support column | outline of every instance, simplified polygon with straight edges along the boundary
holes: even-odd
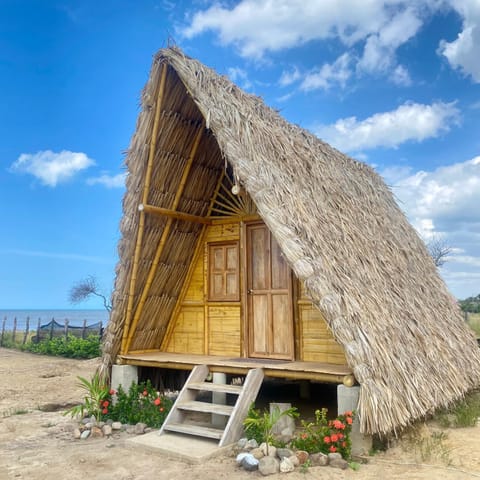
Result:
[[[223,415],[212,414],[212,425],[217,428],[225,428],[225,427],[229,418]],[[226,398],[227,394],[223,392],[212,392],[212,403],[217,404],[226,405]],[[226,374],[214,372],[212,375],[212,382],[216,384],[226,384]]]
[[[357,411],[359,397],[360,387],[356,386],[348,387],[344,385],[337,385],[338,415],[342,414],[347,411]],[[359,422],[358,413],[354,418],[351,434],[352,448],[352,455],[368,454],[372,447],[372,439],[371,435],[365,435],[360,432],[360,422]]]
[[[120,384],[122,387],[127,392],[133,382],[138,384],[138,367],[130,365],[112,365],[111,382],[111,388],[117,391]]]

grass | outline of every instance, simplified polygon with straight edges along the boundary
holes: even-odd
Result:
[[[477,337],[480,337],[480,313],[468,313],[468,324],[472,329],[476,333]]]
[[[438,415],[438,420],[441,426],[447,428],[447,427],[460,428],[471,427],[475,426],[480,418],[480,391],[474,391],[466,396],[466,398],[455,404],[448,409],[442,410]]]
[[[441,431],[431,431],[427,428],[421,429],[411,429],[407,434],[406,433],[404,446],[405,450],[410,451],[414,454],[416,461],[422,463],[435,461],[439,461],[446,465],[450,465],[452,461],[450,448],[447,445],[448,433]]]

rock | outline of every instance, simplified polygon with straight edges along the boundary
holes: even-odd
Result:
[[[280,472],[280,462],[276,457],[266,456],[259,460],[258,469],[262,475],[266,476],[274,474]]]
[[[330,461],[336,459],[342,459],[342,457],[340,453],[336,452],[332,452],[328,454],[328,457]]]
[[[85,425],[89,423],[91,423],[90,418],[86,417],[82,419],[81,422],[84,426]]]
[[[241,465],[243,458],[249,454],[245,452],[241,452],[243,453],[239,453],[236,458],[236,461],[238,465]]]
[[[294,453],[289,459],[294,466],[297,467],[301,464],[300,463],[297,456]]]
[[[112,435],[112,429],[111,425],[106,424],[102,427],[102,431],[105,436],[109,436]]]
[[[237,443],[237,447],[241,449],[245,448],[246,444],[248,441],[248,439],[246,438],[241,438]]]
[[[85,423],[84,426],[87,429],[91,429],[94,425],[95,424],[89,421]]]
[[[131,434],[131,435],[135,434],[136,428],[136,426],[134,425],[126,425],[126,429],[125,430],[127,434]]]
[[[335,459],[331,459],[329,462],[330,467],[342,469],[344,470],[348,468],[348,462],[342,458],[333,458]]]
[[[85,440],[90,436],[91,432],[90,430],[84,430],[81,434],[80,439]]]
[[[263,442],[260,446],[259,448],[260,448],[265,456],[270,456],[275,457],[276,455],[277,448],[276,447],[272,445],[268,445],[268,449],[267,447],[267,443]]]
[[[285,457],[290,457],[295,454],[294,453],[293,451],[287,448],[277,448],[276,454],[279,459],[283,459]]]
[[[101,428],[94,426],[91,430],[91,434],[92,438],[100,438],[104,436]]]
[[[296,452],[296,455],[299,461],[299,464],[302,465],[309,459],[309,455],[308,452],[299,450],[299,451]]]
[[[245,470],[250,471],[254,471],[258,470],[259,464],[259,460],[255,458],[252,454],[248,454],[241,460],[241,465]]]
[[[258,443],[255,439],[251,439],[247,441],[244,447],[247,450],[251,450],[255,448],[258,448]]]
[[[311,454],[310,457],[311,462],[313,466],[327,466],[329,463],[329,458],[326,454],[319,452],[320,453]]]
[[[263,458],[265,456],[263,450],[260,448],[255,448],[250,451],[251,454],[257,459]]]
[[[121,430],[122,428],[122,423],[120,422],[112,422],[111,427],[112,425],[112,430]]]
[[[76,428],[75,428],[73,432],[73,435],[74,439],[80,439],[81,437],[81,433],[80,429]]]
[[[280,465],[280,472],[284,473],[288,473],[294,471],[295,467],[292,463],[288,457],[285,457],[281,460]]]
[[[113,420],[112,419],[108,419],[106,422],[106,424],[110,425],[111,427],[113,423]]]
[[[140,422],[136,424],[134,428],[135,428],[134,433],[137,435],[141,435],[145,433],[145,430],[147,426],[146,424]]]
[[[97,425],[100,429],[101,428],[105,425],[105,422],[101,421],[100,422],[99,421]]]

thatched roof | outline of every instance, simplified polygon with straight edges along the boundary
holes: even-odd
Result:
[[[128,307],[130,281],[139,221],[138,205],[142,202],[149,152],[153,141],[155,152],[148,195],[149,204],[170,209],[178,190],[182,173],[199,131],[198,148],[184,189],[177,201],[179,211],[199,216],[206,215],[220,175],[227,164],[256,205],[259,213],[273,234],[296,276],[303,281],[315,305],[322,313],[336,340],[343,346],[348,363],[361,387],[359,409],[362,432],[389,432],[452,402],[480,383],[480,353],[473,335],[464,323],[456,303],[440,277],[423,243],[406,219],[383,180],[369,166],[345,156],[310,133],[286,121],[257,97],[246,94],[228,80],[173,47],[158,52],[142,97],[142,109],[126,160],[128,172],[117,273],[111,318],[105,343],[105,365],[119,353]],[[131,350],[159,348],[186,274],[201,227],[197,223],[175,220],[166,235],[166,218],[147,216],[138,263],[138,273],[129,308],[135,310],[146,282],[152,282],[131,343]],[[151,137],[157,103],[162,101],[156,145]],[[166,68],[165,94],[158,99],[163,64]],[[153,255],[163,232],[165,246],[155,261]],[[147,279],[148,271],[154,261],[159,265],[153,278]]]

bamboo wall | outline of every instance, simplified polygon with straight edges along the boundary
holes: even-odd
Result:
[[[208,243],[220,242],[240,241],[240,223],[231,223],[208,226],[203,244],[198,250],[193,271],[178,314],[165,346],[166,352],[201,354],[240,357],[242,350],[242,313],[241,302],[230,301],[226,302],[213,302],[208,300]],[[321,362],[342,365],[346,364],[342,348],[335,342],[320,312],[311,304],[300,285],[298,290],[298,299],[294,299],[295,309],[294,319],[297,324],[296,332],[298,336],[296,358],[298,360]]]

